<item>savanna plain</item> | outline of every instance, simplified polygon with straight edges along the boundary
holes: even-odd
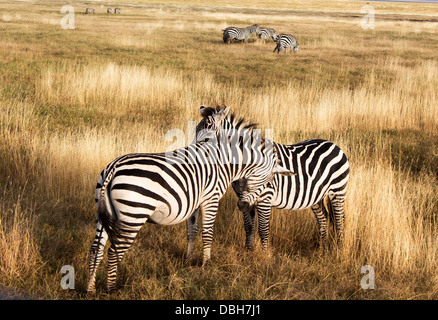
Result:
[[[438,299],[438,5],[429,4],[369,2],[375,11],[374,29],[362,29],[362,1],[241,1],[237,8],[233,1],[174,1],[140,2],[73,1],[75,30],[61,29],[63,1],[0,1],[0,288],[12,295],[51,299],[433,299]],[[199,107],[203,104],[210,106],[229,106],[235,114],[258,123],[261,130],[270,129],[276,142],[291,144],[314,138],[328,139],[339,145],[348,156],[351,168],[345,211],[345,240],[342,248],[337,248],[331,235],[328,249],[322,255],[318,249],[318,232],[316,220],[310,210],[292,211],[272,210],[270,250],[264,253],[257,242],[253,253],[244,249],[243,217],[237,208],[235,195],[231,190],[222,198],[216,221],[211,264],[201,268],[201,240],[198,236],[194,261],[185,262],[186,244],[185,224],[171,226],[145,225],[121,263],[117,292],[110,294],[105,293],[106,259],[100,266],[97,277],[97,294],[92,296],[85,294],[88,275],[88,256],[95,232],[94,188],[101,170],[118,155],[134,152],[161,152],[191,143],[193,123],[200,120]],[[246,27],[255,23],[297,36],[300,46],[297,54],[273,54],[274,42],[263,43],[253,36],[248,43],[223,44],[221,30],[228,26]],[[60,285],[63,265],[72,265],[75,271],[75,290],[63,290]],[[365,265],[373,266],[375,273],[375,288],[366,290],[361,287],[361,268]],[[106,7],[117,7],[122,11],[120,15],[106,15]],[[167,134],[172,129],[179,129],[184,139]],[[86,7],[95,8],[96,14],[84,15]]]

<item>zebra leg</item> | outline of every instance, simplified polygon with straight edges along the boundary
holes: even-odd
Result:
[[[213,237],[213,228],[218,207],[218,196],[214,200],[210,200],[202,206],[202,231],[203,253],[203,261],[202,266],[206,265],[209,261],[211,256],[211,248]]]
[[[186,221],[187,229],[187,233],[188,247],[186,257],[186,261],[190,260],[192,258],[194,249],[194,242],[197,235],[198,229],[198,218],[199,208],[194,211],[194,212],[190,218]]]
[[[255,206],[252,206],[249,211],[247,211],[243,212],[244,222],[244,227],[246,235],[246,239],[245,246],[247,250],[253,251],[254,247],[254,239],[255,219],[255,210],[256,212]]]
[[[89,263],[89,279],[87,289],[87,293],[95,293],[95,283],[97,270],[98,266],[102,259],[105,246],[108,239],[108,235],[101,225],[100,221],[97,222],[96,234],[92,245],[90,250]]]
[[[259,234],[261,241],[262,250],[267,251],[268,249],[269,232],[270,224],[270,220],[271,208],[270,201],[264,200],[266,201],[261,201],[257,202],[257,211],[259,226]]]
[[[133,242],[138,232],[141,228],[144,222],[136,224],[136,226],[125,224],[119,220],[116,227],[117,229],[114,235],[114,239],[111,237],[111,245],[108,251],[108,259],[107,288],[108,292],[113,292],[116,288],[117,273],[119,264],[127,250],[129,249]]]
[[[327,233],[327,221],[328,221],[326,216],[324,212],[323,208],[324,204],[322,199],[321,201],[311,206],[311,208],[317,220],[319,228],[320,246],[321,251],[323,251],[325,247],[326,243]]]
[[[334,222],[336,230],[337,238],[337,243],[338,247],[342,247],[343,243],[344,235],[344,222],[345,218],[344,209],[345,198],[346,198],[345,194],[336,194],[334,195],[329,197],[330,200],[331,210],[333,210]]]

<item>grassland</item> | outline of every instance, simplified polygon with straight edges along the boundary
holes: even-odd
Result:
[[[0,3],[0,193],[0,286],[36,297],[51,299],[438,299],[438,224],[438,58],[438,19],[435,5],[417,4],[372,3],[376,12],[375,29],[365,30],[360,27],[361,7],[367,2],[343,1],[244,1],[234,8],[233,2],[200,1],[180,2],[176,1],[118,2],[123,14],[107,16],[105,2],[75,2],[75,30],[62,30],[60,24],[62,2],[47,1]],[[230,192],[222,199],[216,225],[211,265],[201,269],[201,240],[197,241],[196,257],[192,263],[185,263],[185,225],[168,226],[146,225],[122,262],[118,292],[108,295],[104,292],[105,267],[101,266],[97,277],[97,296],[86,296],[88,253],[95,232],[94,187],[100,171],[116,156],[127,153],[165,151],[172,142],[165,139],[166,131],[177,128],[186,132],[185,144],[190,144],[189,121],[199,121],[198,108],[202,105],[230,105],[234,112],[258,122],[261,129],[274,129],[274,140],[290,144],[312,138],[324,138],[337,142],[349,157],[351,172],[346,209],[345,245],[340,251],[331,250],[322,256],[317,252],[317,223],[309,210],[296,212],[272,211],[271,252],[263,253],[258,245],[254,253],[244,251],[243,220],[235,205],[236,197]],[[301,49],[296,55],[273,54],[273,42],[223,45],[221,28],[231,25],[246,26],[255,23],[296,35]],[[62,265],[72,265],[75,269],[76,290],[63,290],[60,286]],[[375,290],[362,290],[360,268],[366,264],[372,265],[376,273]],[[85,7],[96,8],[96,15],[84,15]]]

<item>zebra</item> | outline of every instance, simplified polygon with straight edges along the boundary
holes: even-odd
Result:
[[[276,41],[277,35],[276,37],[276,32],[274,29],[270,28],[260,28],[258,33],[257,34],[260,39],[264,41],[267,41],[270,37],[274,40],[272,41]]]
[[[297,41],[295,37],[295,36],[288,34],[279,34],[276,39],[277,44],[273,52],[278,51],[279,54],[283,49],[285,49],[285,53],[287,52],[287,48],[290,48],[290,53],[292,53],[292,49],[294,53],[298,52],[299,43]]]
[[[250,37],[252,33],[257,32],[255,33],[259,32],[259,26],[256,24],[253,25],[245,28],[232,27],[228,27],[224,30],[222,30],[223,32],[223,39],[224,43],[228,43],[228,44],[234,39],[238,40],[242,40],[246,43]]]
[[[294,177],[275,176],[272,183],[263,191],[255,205],[243,212],[246,237],[245,245],[248,250],[253,250],[255,217],[256,211],[259,221],[259,235],[261,239],[262,250],[268,250],[269,225],[271,206],[281,209],[292,210],[311,208],[317,220],[319,227],[320,250],[324,249],[326,242],[328,218],[330,217],[336,229],[338,247],[342,246],[343,240],[344,218],[344,206],[347,184],[349,177],[349,162],[344,152],[334,143],[326,140],[314,139],[291,145],[285,145],[274,142],[275,148],[278,152],[278,156],[283,166],[296,173]],[[248,183],[245,177],[231,184],[238,198]],[[328,197],[328,211],[325,206],[323,200]]]
[[[111,8],[107,8],[107,14],[112,14],[113,13]]]
[[[114,10],[114,14],[121,14],[121,9],[119,8],[115,8]]]
[[[203,219],[203,266],[209,261],[213,234],[213,227],[219,201],[232,181],[245,177],[251,180],[256,180],[257,184],[251,189],[243,192],[239,201],[239,208],[248,209],[276,174],[292,174],[279,164],[276,150],[264,142],[259,144],[260,136],[253,126],[241,120],[237,121],[234,115],[229,113],[229,107],[219,110],[201,106],[200,111],[203,118],[198,125],[196,141],[208,139],[208,141],[191,144],[187,147],[164,153],[140,153],[124,155],[112,161],[102,172],[97,183],[95,197],[97,210],[96,233],[89,255],[89,277],[87,292],[91,293],[95,292],[95,281],[97,268],[103,257],[103,250],[108,239],[111,243],[108,254],[107,288],[109,292],[115,291],[118,263],[132,244],[138,232],[146,222],[168,225],[179,223],[191,218],[194,211],[201,210]],[[215,130],[202,130],[203,126],[215,123]],[[224,156],[230,148],[233,149],[232,156]],[[221,128],[227,128],[223,133]]]
[[[91,13],[95,14],[95,10],[92,8],[86,8],[85,14],[91,14]]]

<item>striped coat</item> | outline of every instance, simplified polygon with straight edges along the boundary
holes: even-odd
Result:
[[[209,261],[214,223],[219,201],[232,181],[245,177],[257,180],[257,186],[250,190],[246,190],[241,194],[240,207],[247,208],[252,205],[273,178],[275,172],[290,172],[279,165],[274,151],[263,143],[255,144],[260,135],[251,127],[242,127],[234,130],[212,134],[213,141],[196,143],[180,149],[165,153],[147,154],[128,154],[115,159],[101,173],[96,188],[97,221],[95,238],[90,251],[88,292],[94,292],[97,267],[103,257],[104,248],[108,239],[111,243],[108,253],[108,267],[107,286],[109,291],[115,290],[118,264],[125,253],[133,243],[138,232],[146,222],[168,225],[179,223],[188,220],[199,207],[203,214],[203,264]],[[228,125],[236,129],[235,123],[230,121],[228,115],[229,109],[211,111],[202,106],[200,110],[203,119],[197,127],[202,128],[205,123],[215,122],[217,130]],[[249,142],[236,146],[229,143],[238,136]],[[218,142],[219,137],[230,137],[223,145]],[[230,148],[234,151],[231,158],[223,156]],[[202,136],[204,130],[200,129],[198,139]]]

